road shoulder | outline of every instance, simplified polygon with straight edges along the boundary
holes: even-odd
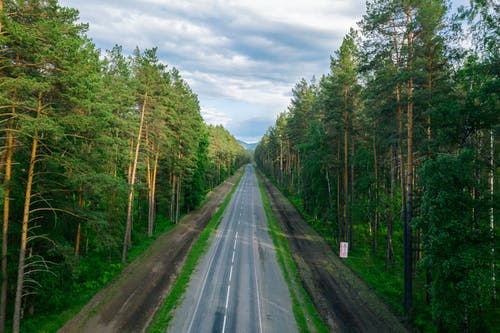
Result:
[[[325,240],[314,231],[303,219],[293,206],[269,180],[262,176],[262,180],[274,214],[286,238],[303,285],[319,313],[331,331],[368,332],[406,332],[407,330],[387,306],[362,279],[346,266],[332,250]]]

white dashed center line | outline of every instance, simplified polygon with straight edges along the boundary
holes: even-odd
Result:
[[[237,240],[238,236],[238,232],[236,232],[235,237],[233,249],[231,264],[227,290],[225,306],[225,310],[223,322],[222,333],[226,332],[225,331],[227,318],[227,313],[229,302],[230,293],[232,276],[233,271],[233,267],[236,250]]]

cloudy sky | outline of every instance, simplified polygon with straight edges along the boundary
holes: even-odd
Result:
[[[168,65],[178,68],[193,90],[199,97],[203,117],[207,123],[224,125],[236,138],[249,142],[258,142],[269,126],[273,125],[277,114],[286,110],[291,96],[291,90],[297,81],[303,77],[309,80],[314,74],[318,77],[328,72],[330,55],[339,47],[343,37],[351,27],[355,27],[365,11],[365,0],[106,0],[62,0],[62,5],[79,9],[81,21],[90,23],[89,35],[101,50],[111,49],[115,44],[121,44],[127,54],[137,46],[141,49],[157,46],[159,58]]]

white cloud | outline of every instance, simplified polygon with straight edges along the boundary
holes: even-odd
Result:
[[[222,124],[235,134],[253,140],[263,134],[274,121],[277,114],[285,110],[289,102],[291,89],[302,76],[309,80],[315,73],[318,77],[329,70],[329,57],[339,46],[344,35],[361,17],[364,11],[364,0],[349,1],[345,0],[251,0],[110,0],[106,1],[94,0],[79,1],[61,0],[62,5],[79,8],[82,21],[90,24],[89,35],[101,49],[111,48],[115,44],[123,45],[125,52],[130,53],[137,46],[142,49],[158,46],[158,56],[164,63],[178,68],[200,100],[205,121],[212,124]]]
[[[279,107],[287,104],[289,99],[288,95],[290,88],[287,84],[255,79],[250,77],[242,78],[233,76],[202,72],[197,71],[195,72],[184,72],[184,76],[194,91],[204,95],[216,96],[234,101],[239,101],[251,104],[257,104],[275,107]]]
[[[223,125],[225,128],[231,119],[228,114],[221,112],[214,108],[201,105],[201,113],[204,120],[207,124],[216,125]]]
[[[292,0],[254,0],[252,1],[237,1],[236,6],[245,11],[251,11],[257,16],[267,19],[272,22],[310,28],[316,30],[332,31],[337,30],[344,30],[346,26],[354,26],[358,17],[351,14],[364,11],[365,5],[365,0],[347,1],[316,0],[314,1]]]

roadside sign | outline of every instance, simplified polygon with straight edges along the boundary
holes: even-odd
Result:
[[[340,258],[347,258],[348,256],[348,242],[340,242]]]

